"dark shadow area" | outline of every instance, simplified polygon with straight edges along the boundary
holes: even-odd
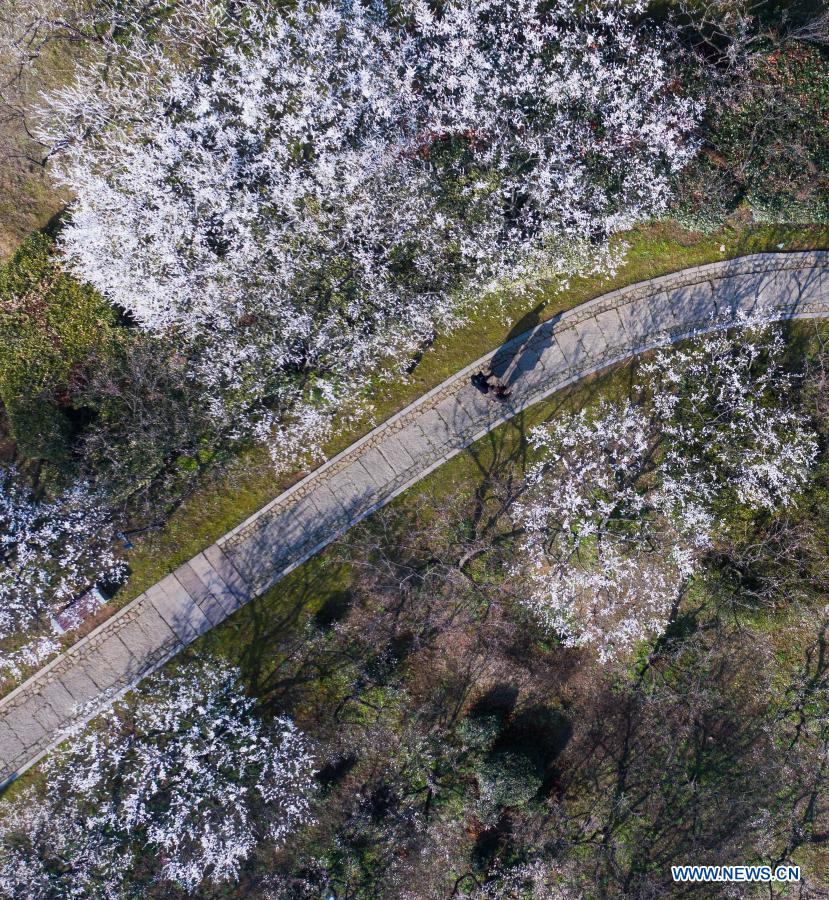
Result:
[[[571,723],[559,709],[539,705],[523,710],[513,718],[499,736],[494,746],[493,750],[517,749],[546,768],[560,756],[569,742],[573,731]]]
[[[128,583],[132,571],[128,563],[125,563],[124,571],[116,576],[103,577],[96,582],[95,587],[99,590],[106,600],[111,600],[124,585]]]
[[[487,869],[503,847],[509,844],[509,825],[503,816],[495,826],[483,830],[477,837],[472,854],[472,859],[482,869]]]
[[[490,368],[497,378],[508,386],[515,381],[518,373],[531,369],[536,363],[541,352],[539,348],[529,348],[529,343],[538,335],[539,329],[543,329],[544,334],[549,336],[557,323],[562,319],[562,312],[541,323],[540,318],[545,305],[541,303],[516,324],[491,361]]]
[[[316,778],[318,782],[324,790],[334,787],[342,782],[357,763],[358,756],[346,756],[334,760],[323,765],[317,773]]]
[[[699,629],[699,622],[694,611],[674,617],[670,620],[663,634],[655,641],[653,654],[657,655],[672,644],[680,644],[687,639]]]
[[[69,204],[66,204],[54,214],[40,230],[40,232],[55,242],[68,216],[69,210]]]
[[[524,335],[535,328],[541,321],[541,315],[546,305],[546,301],[542,301],[529,311],[519,320],[514,324],[504,341],[504,344],[508,344],[515,339]]]
[[[405,373],[409,375],[413,374],[422,360],[428,350],[433,346],[436,336],[434,333],[429,338],[423,341],[414,353],[410,361],[405,369]]]
[[[516,686],[506,681],[495,685],[482,695],[470,709],[469,716],[475,718],[495,717],[503,723],[507,721],[512,714],[516,704],[518,695],[518,690]]]
[[[349,591],[343,590],[331,594],[313,616],[313,622],[316,627],[324,630],[329,628],[334,624],[345,619],[350,611],[353,599]]]

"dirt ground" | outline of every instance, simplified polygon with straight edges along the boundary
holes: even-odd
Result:
[[[32,232],[44,227],[65,205],[66,200],[50,183],[47,173],[41,166],[26,159],[24,155],[28,141],[23,131],[7,124],[0,127],[0,260],[7,259],[24,238]]]
[[[15,58],[16,48],[8,42],[8,33],[0,35],[0,260],[7,259],[25,237],[48,224],[65,206],[68,198],[62,195],[51,182],[47,171],[42,164],[46,150],[28,132],[36,126],[33,112],[39,101],[40,94],[70,80],[80,46],[66,42],[49,44],[23,66]]]

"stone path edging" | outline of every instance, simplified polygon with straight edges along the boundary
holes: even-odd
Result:
[[[154,585],[0,701],[0,784],[8,783],[44,756],[74,724],[87,720],[253,597],[258,596],[361,519],[375,511],[470,444],[532,404],[578,380],[632,356],[700,332],[732,324],[739,314],[760,306],[774,318],[829,316],[829,252],[761,254],[696,267],[617,290],[593,299],[517,337],[463,369],[315,470],[201,553]],[[513,394],[506,403],[483,396],[469,385],[469,375],[489,364],[510,386]]]

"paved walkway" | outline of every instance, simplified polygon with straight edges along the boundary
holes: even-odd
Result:
[[[90,703],[97,710],[128,689],[200,635],[272,585],[349,528],[515,413],[573,382],[635,354],[712,327],[712,316],[728,321],[759,304],[780,318],[829,316],[829,252],[757,255],[690,269],[603,295],[521,335],[444,382],[317,470],[143,594],[0,701],[0,782],[9,782],[50,750],[77,719],[76,705]],[[509,383],[513,393],[506,404],[482,395],[469,385],[469,374],[488,364]]]

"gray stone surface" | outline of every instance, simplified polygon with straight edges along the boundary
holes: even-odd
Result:
[[[360,461],[363,468],[368,472],[380,483],[384,484],[394,479],[395,473],[383,456],[376,448],[371,448],[364,453]]]
[[[148,590],[0,701],[0,781],[9,781],[49,751],[73,725],[136,684],[200,634],[213,627],[349,527],[497,425],[546,396],[588,374],[670,340],[732,321],[737,314],[764,305],[771,318],[829,316],[829,252],[762,254],[693,268],[603,295],[518,336],[449,379],[316,470],[228,534]],[[479,393],[468,383],[472,372],[491,367],[512,389],[507,403]],[[96,701],[81,715],[77,702]]]
[[[551,354],[558,352],[567,366],[568,370],[574,370],[587,362],[584,348],[579,340],[579,336],[576,330],[563,323],[561,327],[552,332],[552,338],[556,349],[551,348]]]
[[[8,726],[13,734],[24,746],[27,750],[36,746],[41,739],[47,736],[46,729],[38,723],[34,716],[40,704],[34,699],[30,705],[17,707],[9,711],[3,718],[3,723]]]
[[[178,643],[178,638],[170,627],[161,617],[144,594],[138,599],[142,601],[137,610],[138,614],[123,622],[118,632],[119,638],[135,658],[140,660],[154,653],[171,641]]]
[[[100,693],[101,689],[93,678],[88,663],[75,665],[63,674],[60,682],[78,705],[85,704],[92,700]]]
[[[97,647],[97,657],[105,660],[113,670],[120,672],[138,671],[140,664],[138,658],[133,655],[118,634],[113,633]]]
[[[185,591],[192,597],[211,624],[216,625],[224,619],[228,612],[216,596],[215,597],[198,577],[188,562],[174,571],[174,576]]]
[[[49,706],[55,713],[63,718],[71,716],[76,705],[76,701],[64,685],[59,681],[52,681],[41,690],[40,695],[43,702]]]
[[[148,590],[147,595],[156,611],[170,628],[183,643],[189,643],[211,627],[211,623],[194,599],[188,595],[181,584],[176,592],[165,590],[165,584],[172,575],[168,578]]]
[[[625,346],[631,339],[620,316],[615,306],[597,313],[593,321],[603,335],[605,343],[608,347],[618,347]]]
[[[214,571],[218,574],[232,598],[233,607],[237,608],[251,599],[250,589],[234,565],[232,560],[228,558],[223,549],[216,544],[204,550],[204,556]]]
[[[0,752],[4,760],[14,760],[25,754],[26,748],[22,741],[18,738],[10,726],[4,722],[0,722]]]
[[[392,435],[378,447],[380,453],[395,473],[406,471],[414,465],[414,461],[402,443],[398,440],[396,435]]]
[[[238,596],[225,582],[221,576],[210,563],[203,552],[188,562],[195,572],[198,578],[219,601],[228,614],[234,611],[240,605]]]

